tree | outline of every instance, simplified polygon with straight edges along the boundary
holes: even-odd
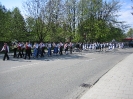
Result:
[[[81,15],[80,20],[81,20],[78,27],[79,27],[79,31],[82,37],[83,35],[84,37],[84,33],[89,39],[89,41],[94,42],[92,41],[97,41],[102,42],[108,40],[104,38],[107,38],[110,34],[108,33],[112,33],[109,31],[112,31],[112,26],[115,27],[120,28],[118,27],[122,22],[117,21],[117,19],[118,15],[116,13],[120,8],[119,2],[113,0],[109,2],[100,0],[87,0],[83,2],[82,0],[81,1],[79,4],[80,6],[80,13]],[[85,3],[87,4],[84,4]]]
[[[10,28],[9,26],[10,34],[10,39],[16,39],[20,41],[23,41],[25,39],[26,41],[27,35],[26,25],[23,17],[20,12],[20,11],[17,7],[15,8],[14,9],[11,13],[11,19],[9,19],[10,21]]]
[[[69,35],[68,33],[70,41],[71,41],[73,35],[74,37],[76,32],[77,16],[77,11],[78,13],[77,8],[77,0],[66,0],[65,3],[65,14],[64,15],[66,16],[65,20],[65,24],[66,24],[68,28],[67,28]]]
[[[0,35],[0,41],[6,41],[7,37],[6,36],[7,32],[5,26],[6,28],[7,15],[7,9],[5,8],[6,7],[0,4],[0,33],[1,37]]]
[[[45,34],[43,30],[44,30],[45,18],[46,18],[45,15],[45,6],[47,2],[47,0],[30,0],[25,2],[24,1],[23,5],[26,12],[26,16],[29,18],[33,18],[32,19],[33,22],[31,22],[35,24],[34,25],[27,23],[25,24],[28,24],[28,30],[32,30],[32,35],[34,35],[35,40],[42,41],[43,41],[43,40],[45,36]],[[27,20],[26,22],[28,22]],[[29,26],[30,25],[32,26]]]
[[[83,42],[84,40],[89,41],[91,42],[96,41],[102,42],[107,40],[106,38],[114,34],[110,31],[118,30],[116,29],[112,29],[112,27],[122,29],[121,27],[123,22],[121,22],[117,21],[117,16],[118,18],[117,12],[120,8],[119,2],[114,0],[110,1],[96,0],[28,0],[30,1],[26,1],[24,5],[27,12],[27,17],[32,18],[33,24],[26,23],[27,25],[27,29],[35,36],[33,37],[35,40],[44,41],[49,41],[51,42],[59,40],[64,40],[64,41],[69,38],[71,41],[72,37],[76,41],[78,40]]]
[[[37,40],[36,36],[34,32],[35,32],[36,20],[35,22],[34,18],[30,17],[28,17],[25,19],[26,25],[26,29],[28,33],[29,37],[28,39],[31,41],[35,41],[33,40],[37,41]]]
[[[18,8],[14,8],[13,11],[7,10],[4,6],[0,5],[0,36],[1,34],[0,40],[3,41],[10,42],[12,40],[16,39],[22,41],[27,37],[26,34],[25,22],[23,16],[21,14],[19,9]]]
[[[60,21],[61,17],[61,13],[62,13],[61,9],[62,7],[61,0],[49,0],[46,6],[46,13],[47,25],[46,23],[48,31],[47,34],[48,40],[51,42],[55,42],[58,36],[58,28],[59,30],[61,23],[61,19]]]
[[[130,28],[126,35],[128,36],[126,37],[133,37],[133,29],[131,28]]]

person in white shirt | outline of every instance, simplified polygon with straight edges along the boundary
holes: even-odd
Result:
[[[4,52],[4,54],[3,61],[5,61],[6,57],[8,61],[9,59],[8,53],[9,51],[9,47],[6,42],[5,44],[4,42],[4,46],[2,48],[1,52],[5,51]]]
[[[65,53],[67,56],[68,52],[68,43],[65,43],[64,46]]]
[[[44,52],[45,46],[43,42],[41,42],[40,45],[40,51],[41,57],[44,57]]]
[[[50,56],[52,55],[51,51],[51,47],[52,47],[51,43],[48,43],[47,50],[48,48],[48,54],[47,52],[48,56]]]
[[[58,43],[57,46],[58,48],[58,52],[60,52],[60,43]]]
[[[24,42],[21,42],[21,49],[23,59],[25,54],[24,53],[25,48],[24,44],[25,46]]]
[[[58,53],[58,48],[57,44],[53,42],[53,46],[54,50],[53,52],[56,56]]]

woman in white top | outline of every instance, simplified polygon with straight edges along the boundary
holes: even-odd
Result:
[[[48,56],[50,56],[52,55],[51,51],[51,47],[52,47],[51,43],[48,43],[48,49],[47,47],[48,51],[48,54],[47,52]]]

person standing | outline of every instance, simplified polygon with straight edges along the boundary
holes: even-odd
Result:
[[[58,48],[57,44],[53,42],[53,46],[54,50],[53,52],[56,56],[58,52]]]
[[[25,51],[26,53],[24,59],[28,58],[27,57],[27,55],[30,60],[30,53],[31,55],[30,48],[31,47],[30,44],[27,42],[26,41],[25,47]]]
[[[72,50],[73,46],[72,42],[69,43],[70,50],[70,54],[72,54]]]
[[[21,44],[21,50],[23,59],[24,57],[25,53],[24,55],[25,45],[23,41]]]
[[[18,49],[18,54],[17,58],[19,58],[20,55],[20,58],[22,58],[21,47],[21,43],[19,42],[17,47]]]
[[[44,48],[45,46],[43,42],[42,42],[39,44],[40,48],[40,56],[43,57],[44,57]]]
[[[64,48],[66,56],[68,53],[68,43],[65,43]]]
[[[33,46],[33,58],[36,58],[37,56],[37,52],[38,54],[37,50],[38,52],[38,44],[35,42]]]
[[[64,43],[60,42],[60,47],[59,54],[62,55],[63,55],[62,50],[63,52],[63,44]]]
[[[42,44],[42,48],[41,57],[44,57],[45,51],[45,45],[43,41]]]
[[[13,43],[12,47],[13,45],[13,50],[14,54],[13,57],[16,58],[17,56],[17,43]]]
[[[52,46],[50,42],[49,42],[47,47],[48,51],[47,55],[48,53],[48,56],[50,56],[52,55],[51,51],[51,48]]]
[[[2,48],[1,52],[4,51],[4,55],[3,60],[4,62],[6,57],[8,61],[9,59],[8,53],[9,51],[9,47],[6,42],[5,44],[4,42],[4,46]]]

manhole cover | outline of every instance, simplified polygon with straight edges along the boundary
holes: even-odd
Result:
[[[79,85],[82,87],[87,88],[89,88],[93,85],[82,83],[84,84]]]

